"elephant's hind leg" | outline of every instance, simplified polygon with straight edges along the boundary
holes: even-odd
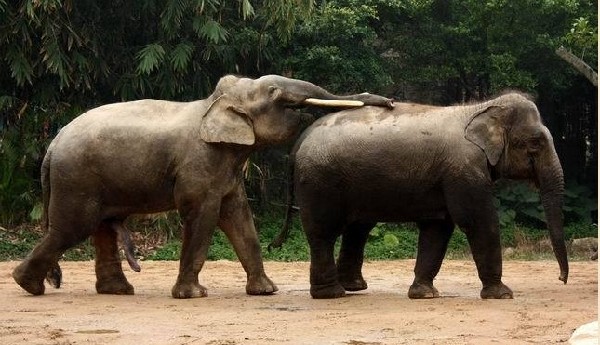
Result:
[[[364,259],[364,249],[370,230],[374,227],[375,223],[366,223],[356,222],[348,225],[342,235],[342,241],[337,263],[338,279],[340,283],[346,291],[357,291],[367,289],[367,284],[362,275],[362,267]]]
[[[72,221],[63,217],[54,221],[52,226],[42,240],[32,251],[12,272],[13,279],[24,289],[28,292],[34,295],[41,295],[45,293],[44,279],[49,275],[52,280],[49,280],[53,286],[59,288],[61,277],[58,261],[65,251],[86,239],[91,231],[85,231],[88,227],[81,221]],[[69,232],[72,227],[77,227],[82,232]]]
[[[93,235],[93,241],[96,253],[95,268],[97,280],[96,285],[96,289],[98,293],[103,294],[130,295],[134,294],[134,288],[127,280],[123,272],[117,244],[117,232],[108,221],[103,221]]]
[[[318,299],[338,298],[345,296],[345,290],[338,280],[337,269],[334,258],[334,246],[337,238],[340,232],[341,225],[337,225],[331,222],[326,224],[316,223],[311,220],[307,220],[303,218],[303,226],[306,233],[310,248],[311,261],[310,270],[310,293],[313,298]]]
[[[56,265],[58,260],[64,251],[58,248],[68,248],[67,244],[62,244],[60,238],[54,234],[48,233],[42,240],[24,260],[13,270],[12,275],[13,279],[26,291],[33,295],[42,295],[45,291],[44,280],[48,272]]]
[[[450,219],[443,220],[431,220],[418,222],[419,234],[417,258],[414,271],[415,273],[415,278],[408,292],[408,298],[415,299],[434,298],[439,297],[439,292],[433,285],[433,280],[439,271],[447,249],[448,243],[453,232],[454,224]]]

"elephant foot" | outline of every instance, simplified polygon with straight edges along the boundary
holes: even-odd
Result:
[[[425,284],[413,283],[410,287],[408,293],[408,297],[411,299],[425,299],[438,298],[439,294],[438,290],[431,284]]]
[[[246,288],[246,293],[249,295],[268,295],[272,294],[278,290],[278,288],[267,276],[263,274],[263,275],[256,277],[248,277]]]
[[[134,295],[134,287],[125,279],[106,279],[104,280],[98,280],[96,283],[96,289],[97,293],[102,294],[129,295]]]
[[[340,283],[346,291],[359,291],[367,289],[367,284],[365,280],[361,277],[358,277],[353,279],[351,278],[347,279],[340,277],[339,279]]]
[[[502,283],[492,285],[484,286],[481,291],[480,295],[482,299],[513,299],[513,293],[511,289]]]
[[[337,283],[333,285],[318,285],[312,284],[310,289],[310,293],[313,299],[330,299],[344,297],[346,291],[342,285]]]
[[[46,281],[50,284],[55,288],[60,288],[62,280],[62,271],[57,262],[53,267],[50,268],[46,276]]]
[[[44,277],[38,278],[27,272],[27,269],[23,267],[25,263],[22,263],[14,269],[12,273],[12,276],[16,283],[29,293],[33,295],[40,295],[44,294],[45,290],[44,282]]]
[[[177,282],[172,289],[172,298],[182,299],[204,297],[208,296],[207,289],[198,283],[181,283]]]

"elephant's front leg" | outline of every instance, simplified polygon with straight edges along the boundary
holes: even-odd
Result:
[[[465,231],[477,269],[479,277],[483,285],[480,295],[483,299],[495,298],[496,299],[506,299],[513,298],[513,291],[501,281],[502,275],[502,258],[498,218],[496,208],[492,202],[491,191],[485,195],[471,195],[472,203],[461,203],[464,205],[472,205],[465,207],[461,210],[454,210],[457,217],[453,216],[459,226]],[[459,203],[452,206],[458,208]]]
[[[93,234],[93,241],[96,253],[95,268],[97,280],[96,285],[97,292],[101,294],[122,294],[130,295],[134,294],[134,288],[127,280],[123,272],[117,244],[117,232],[107,221],[103,221],[98,228]]]
[[[480,280],[482,281],[483,287],[480,294],[481,298],[486,299],[513,299],[513,291],[501,281],[502,273],[502,258],[501,251],[500,236],[497,225],[486,227],[477,227],[466,229],[467,238],[469,242]]]
[[[199,284],[198,276],[203,266],[207,256],[209,246],[217,223],[219,208],[219,203],[213,200],[203,200],[202,205],[194,204],[186,204],[190,206],[181,207],[179,211],[184,220],[182,245],[179,272],[177,280],[172,289],[172,297],[177,298],[188,298],[203,297],[207,296],[207,291],[205,287]]]
[[[278,290],[277,286],[266,276],[263,265],[260,245],[253,221],[251,210],[248,204],[246,195],[241,182],[233,193],[222,200],[220,215],[219,226],[227,236],[233,247],[247,275],[246,293],[250,295],[260,295],[271,294]]]

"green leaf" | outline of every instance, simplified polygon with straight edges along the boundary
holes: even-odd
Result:
[[[16,81],[18,86],[23,86],[26,82],[32,85],[33,70],[29,62],[21,51],[15,47],[10,47],[6,53],[6,59],[8,62],[10,67],[11,77]]]
[[[212,19],[209,19],[201,25],[198,32],[201,37],[215,44],[222,42],[226,42],[227,40],[228,33],[219,23]]]
[[[42,217],[43,210],[43,206],[42,203],[37,203],[37,205],[36,203],[31,211],[30,210],[29,216],[32,221],[39,221]]]
[[[175,71],[182,72],[186,70],[191,59],[192,53],[194,49],[193,45],[189,43],[179,43],[171,52],[171,56],[170,61]]]
[[[390,233],[386,233],[383,238],[384,245],[389,249],[397,247],[400,243],[396,235]]]
[[[520,212],[535,219],[545,222],[546,220],[543,212],[539,210],[532,208],[525,208],[527,209],[522,209]]]
[[[137,72],[141,74],[149,74],[156,70],[164,60],[165,52],[164,48],[159,44],[154,43],[148,45],[142,49],[136,54],[136,58],[138,61]]]
[[[252,5],[249,0],[240,0],[241,6],[241,11],[243,19],[245,20],[250,17],[253,17],[255,14],[254,9]]]

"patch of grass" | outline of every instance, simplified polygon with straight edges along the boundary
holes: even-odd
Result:
[[[368,241],[365,247],[365,259],[373,260],[394,259],[401,259],[414,258],[416,254],[418,239],[418,231],[410,224],[378,223],[369,235]]]
[[[172,240],[165,243],[154,251],[149,254],[146,258],[148,260],[156,260],[161,261],[176,260],[180,257],[181,249],[181,241]]]
[[[171,215],[150,218],[128,225],[132,232],[132,237],[136,247],[136,255],[143,260],[179,260],[181,251],[181,240],[179,235],[181,223],[179,218]],[[267,247],[279,232],[283,224],[282,215],[273,213],[264,213],[255,215],[255,222],[264,259],[276,261],[310,261],[310,251],[298,216],[294,216],[290,233],[282,247],[268,251]],[[418,231],[413,223],[396,224],[388,223],[379,223],[370,233],[365,249],[365,260],[382,260],[415,258],[417,253]],[[501,232],[501,242],[504,249],[511,247],[516,249],[507,259],[533,260],[554,258],[552,251],[544,242],[548,237],[548,230],[512,224],[503,228]],[[23,259],[40,240],[43,235],[38,226],[24,225],[10,230],[0,228],[0,261]],[[208,260],[238,260],[235,251],[222,231],[216,229],[208,254]],[[465,234],[457,228],[450,239],[446,258],[455,259],[464,259],[470,257],[470,248]],[[590,237],[597,237],[597,228],[595,224],[572,223],[565,226],[565,238],[568,242],[575,238]],[[94,258],[94,249],[90,239],[63,254],[63,260],[90,260]],[[571,256],[572,260],[583,260],[588,258]],[[336,245],[336,257],[339,250],[340,242],[339,238]]]
[[[284,224],[284,219],[279,215],[271,213],[265,213],[257,216],[255,221],[258,232],[264,260],[287,261],[305,261],[310,260],[310,253],[307,241],[301,227],[299,216],[293,217],[289,234],[281,248],[274,248],[270,251],[266,248],[277,236]]]

